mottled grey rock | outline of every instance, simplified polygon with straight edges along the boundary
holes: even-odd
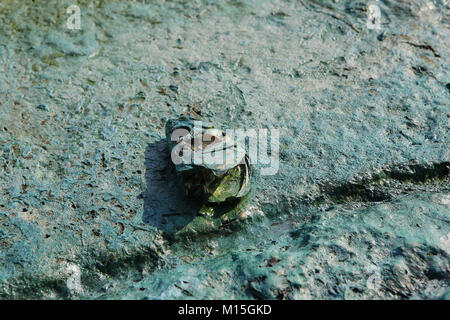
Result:
[[[360,1],[283,1],[249,0],[155,1],[149,4],[132,1],[81,1],[81,30],[68,30],[66,9],[73,4],[72,0],[24,2],[2,1],[0,5],[0,261],[0,298],[157,298],[392,299],[417,298],[448,299],[450,230],[449,217],[449,61],[448,2],[440,0],[376,1],[381,13],[381,29],[367,29],[367,4]],[[280,132],[280,169],[275,176],[257,176],[255,193],[239,220],[224,221],[217,232],[179,241],[170,235],[193,219],[196,208],[179,192],[163,141],[165,121],[193,107],[208,121],[232,128],[278,128]]]

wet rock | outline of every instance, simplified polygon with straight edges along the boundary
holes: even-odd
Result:
[[[255,0],[216,3],[212,1],[156,3],[81,1],[81,30],[67,30],[68,9],[74,1],[0,2],[0,65],[0,258],[0,298],[170,298],[381,299],[448,298],[449,250],[448,99],[448,37],[443,16],[448,10],[448,3],[416,1],[377,1],[381,14],[380,30],[367,28],[367,7],[359,1],[317,1],[279,2]],[[165,139],[165,122],[186,111],[188,104],[207,121],[233,128],[279,128],[281,161],[277,175],[256,177],[254,195],[235,217],[201,222],[192,230],[203,230],[181,241],[172,235],[199,217],[197,207],[186,199],[178,186]],[[35,107],[40,104],[52,107],[46,112]]]

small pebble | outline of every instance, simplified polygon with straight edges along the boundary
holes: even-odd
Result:
[[[176,85],[170,85],[169,88],[171,90],[177,93],[178,93],[178,86]]]

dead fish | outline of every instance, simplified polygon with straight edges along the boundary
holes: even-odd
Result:
[[[176,155],[178,160],[174,162],[176,170],[182,177],[187,196],[209,203],[221,203],[241,198],[249,193],[252,174],[252,168],[249,157],[243,148],[237,145],[233,138],[228,136],[223,130],[214,128],[211,124],[199,121],[190,116],[182,116],[177,119],[168,120],[165,127],[167,140],[172,157]]]

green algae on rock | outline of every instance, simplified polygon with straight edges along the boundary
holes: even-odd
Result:
[[[257,299],[429,299],[450,298],[450,218],[450,176],[446,167],[450,160],[448,123],[450,48],[447,13],[450,3],[441,0],[379,1],[382,30],[366,29],[366,5],[360,0],[323,1],[217,0],[181,1],[76,1],[81,10],[81,30],[66,29],[67,10],[74,0],[19,1],[5,0],[0,1],[0,120],[0,299]],[[251,204],[242,211],[246,223],[225,213],[216,219],[195,214],[199,209],[176,190],[175,170],[171,170],[164,133],[165,120],[177,117],[186,105],[202,105],[202,118],[232,127],[280,127],[280,172],[252,184]],[[189,224],[194,231],[208,234],[191,236],[192,241],[169,241],[166,236]],[[35,108],[43,103],[49,111]],[[210,233],[215,227],[221,234]]]

